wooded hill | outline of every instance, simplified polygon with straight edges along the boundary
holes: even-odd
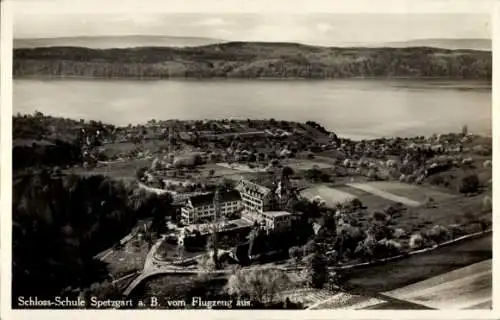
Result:
[[[469,79],[491,79],[492,71],[492,54],[487,51],[461,50],[451,50],[423,47],[397,48],[352,48],[320,47],[289,43],[232,42],[221,44],[183,48],[159,47],[144,47],[120,49],[92,49],[77,47],[57,47],[14,50],[14,60],[13,71],[15,77],[30,76],[128,78],[290,78],[323,79],[359,77],[391,77]]]

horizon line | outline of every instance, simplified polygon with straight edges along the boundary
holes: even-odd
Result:
[[[198,36],[172,36],[168,35],[148,34],[103,34],[101,35],[83,35],[61,36],[55,36],[49,37],[45,36],[41,37],[13,37],[13,40],[34,39],[53,39],[76,38],[95,38],[118,37],[155,37],[176,38],[181,39],[185,38],[190,39],[206,39],[222,41],[227,42],[259,42],[282,43],[304,43],[306,42],[286,41],[280,41],[258,40],[232,40],[208,37]],[[411,41],[426,40],[486,40],[493,41],[492,37],[437,37],[435,38],[413,38],[405,40],[391,40],[383,43],[407,42]],[[339,43],[365,43],[370,41],[340,41]]]

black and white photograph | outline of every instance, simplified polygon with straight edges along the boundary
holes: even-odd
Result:
[[[294,310],[298,311],[379,310],[450,310],[493,311],[493,191],[492,58],[493,0],[318,1],[304,2],[284,1],[188,1],[170,7],[164,0],[118,1],[23,0],[10,2],[12,26],[12,134],[11,206],[9,232],[11,253],[10,278],[2,278],[2,285],[10,287],[10,309],[175,310]]]

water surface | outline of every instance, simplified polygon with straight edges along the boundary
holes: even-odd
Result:
[[[341,135],[353,138],[426,135],[460,131],[462,126],[467,124],[470,132],[491,135],[491,87],[490,83],[465,81],[383,80],[243,80],[87,80],[61,79],[52,80],[32,79],[16,79],[14,83],[13,112],[30,113],[37,110],[46,114],[78,119],[97,120],[118,125],[143,123],[151,119],[206,119],[210,118],[259,119],[271,118],[296,121],[314,120]]]

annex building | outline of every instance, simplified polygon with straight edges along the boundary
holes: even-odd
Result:
[[[220,192],[217,202],[215,199],[215,193],[210,193],[192,196],[187,199],[185,204],[181,211],[181,222],[186,225],[211,222],[216,221],[216,201],[220,209],[220,213],[221,217],[230,215],[242,209],[242,203],[240,193],[236,190],[232,190],[227,192]]]

